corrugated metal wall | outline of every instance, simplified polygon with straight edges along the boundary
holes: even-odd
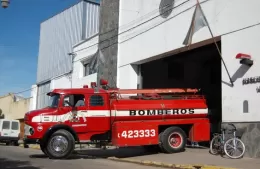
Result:
[[[83,22],[83,39],[86,39],[90,37],[99,32],[99,5],[94,5],[91,3],[85,3],[84,7],[83,8],[83,17],[84,15]],[[92,10],[89,10],[90,9]]]
[[[50,84],[52,83],[48,82],[43,84],[42,84],[38,86],[37,102],[37,109],[39,109],[43,108],[47,106],[49,102],[49,98],[46,94],[50,91]]]
[[[67,54],[72,52],[72,47],[76,44],[85,39],[93,35],[98,33],[99,29],[99,4],[91,2],[86,1],[82,1],[45,21],[41,25],[40,35],[39,54],[38,58],[37,79],[38,89],[37,104],[37,108],[42,108],[47,106],[49,101],[48,96],[45,94],[50,91],[50,82],[44,83],[58,76],[65,74],[71,71],[72,67],[72,58]]]
[[[60,13],[45,21],[41,25],[40,37],[39,52],[38,61],[37,80],[37,84],[39,84],[49,80],[57,76],[67,73],[72,70],[71,56],[68,55],[68,53],[72,52],[72,46],[78,43],[82,40],[91,36],[98,33],[99,27],[99,4],[94,3],[82,1],[77,4]]]

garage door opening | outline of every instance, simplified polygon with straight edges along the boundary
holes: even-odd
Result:
[[[146,63],[141,65],[142,87],[143,89],[160,88],[196,88],[201,89],[201,93],[206,97],[208,108],[211,115],[210,122],[211,120],[211,131],[216,133],[219,129],[219,126],[221,122],[222,109],[221,104],[222,100],[221,91],[221,60],[216,47],[214,43],[209,45],[205,46],[162,59]],[[221,49],[221,45],[219,41],[218,43],[219,49]]]

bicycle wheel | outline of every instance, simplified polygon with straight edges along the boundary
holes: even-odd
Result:
[[[227,140],[224,145],[224,151],[226,155],[230,158],[235,159],[241,158],[244,155],[245,151],[245,146],[241,139],[235,138],[231,138]]]
[[[218,154],[221,146],[221,136],[219,135],[215,136],[214,136],[210,143],[210,153],[214,155]]]

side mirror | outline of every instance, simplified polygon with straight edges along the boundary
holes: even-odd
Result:
[[[70,107],[74,107],[70,102],[66,100],[65,103],[69,105]]]

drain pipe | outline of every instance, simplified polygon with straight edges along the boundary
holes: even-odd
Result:
[[[72,53],[68,53],[69,56],[71,56],[71,65],[72,67],[70,72],[70,76],[71,88],[73,87],[73,77],[72,79],[73,74],[74,70],[73,72],[74,68],[74,64],[73,66],[74,62],[74,58],[75,58],[77,54],[73,52]]]

